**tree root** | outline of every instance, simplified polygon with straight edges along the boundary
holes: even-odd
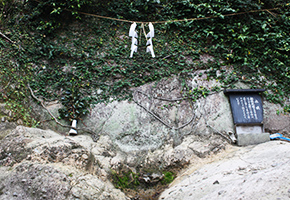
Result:
[[[147,112],[150,114],[156,119],[162,123],[162,124],[171,129],[178,130],[183,128],[188,125],[194,120],[196,116],[193,114],[191,119],[189,121],[182,125],[178,127],[175,127],[171,126],[165,122],[159,117],[154,113],[139,103],[135,98],[135,96],[136,92],[137,92],[146,96],[149,98],[150,98],[150,95],[147,94],[141,91],[137,90],[136,89],[133,93],[133,100],[136,104],[142,108]],[[168,99],[158,98],[152,97],[159,100],[168,101],[178,101],[183,100],[182,98],[174,99]]]
[[[207,123],[206,122],[206,126],[211,129],[212,129],[213,133],[214,134],[219,135],[225,139],[226,139],[226,141],[230,144],[234,144],[235,142],[228,134],[224,134],[218,131]]]

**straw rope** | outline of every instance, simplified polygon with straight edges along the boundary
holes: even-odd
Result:
[[[178,22],[196,21],[200,20],[211,19],[220,17],[220,15],[218,16],[213,16],[197,18],[181,19],[174,20],[156,21],[138,21],[122,19],[115,18],[104,16],[93,14],[82,12],[77,12],[80,14],[96,17],[100,18],[107,19],[124,22],[131,23],[135,22],[136,23],[144,24],[148,24],[151,22],[152,24],[156,24]],[[232,16],[241,15],[249,13],[262,12],[266,11],[270,13],[272,13],[269,11],[276,10],[282,9],[280,7],[278,8],[263,9],[257,10],[247,11],[243,12],[227,14],[223,15],[221,15],[225,17]]]
[[[76,12],[83,15],[91,16],[99,18],[106,19],[123,22],[131,23],[136,22],[134,23],[146,24],[150,23],[155,24],[178,22],[182,22],[193,21],[203,20],[217,18],[221,16],[228,17],[228,16],[232,16],[241,15],[249,13],[263,12],[265,11],[273,15],[270,11],[277,10],[281,9],[283,7],[279,7],[275,8],[265,9],[254,10],[236,13],[226,14],[225,15],[213,16],[196,18],[182,19],[171,20],[159,21],[137,21],[131,20],[121,19],[110,17],[94,14],[78,11]],[[42,1],[36,0],[32,0],[39,3]],[[288,3],[284,5],[289,7],[290,3]],[[68,9],[66,9],[64,10],[70,11],[72,11]]]

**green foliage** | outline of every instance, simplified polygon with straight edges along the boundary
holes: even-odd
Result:
[[[162,172],[163,176],[158,181],[154,180],[144,181],[144,177],[139,174],[142,174],[149,179],[151,179],[145,175],[152,174],[152,169],[142,169],[143,172],[137,173],[131,172],[133,171],[126,169],[128,170],[121,170],[117,172],[118,171],[111,170],[111,180],[115,187],[123,190],[127,189],[131,189],[137,191],[141,189],[142,191],[146,188],[153,188],[157,186],[157,187],[161,185],[166,186],[171,183],[174,179],[175,178],[175,174],[174,173],[170,171],[166,171]],[[156,172],[156,169],[153,169],[154,172]]]
[[[286,105],[283,110],[285,114],[286,113],[290,113],[290,105]]]
[[[165,172],[163,172],[164,177],[161,182],[162,184],[166,184],[166,185],[171,183],[174,179],[175,177],[174,173],[167,171]]]
[[[185,80],[192,78],[190,74],[199,69],[207,69],[207,80],[212,78],[221,82],[221,88],[186,88],[182,91],[182,95],[193,100],[204,97],[212,91],[219,91],[224,88],[232,88],[238,80],[248,84],[253,88],[267,88],[266,98],[272,102],[283,104],[284,100],[290,93],[290,61],[289,57],[290,31],[289,5],[282,0],[269,1],[226,0],[173,1],[164,0],[136,1],[123,0],[119,1],[107,1],[89,0],[83,1],[69,0],[30,1],[23,3],[11,1],[1,1],[7,17],[1,23],[5,34],[19,45],[12,44],[2,38],[0,42],[1,48],[1,85],[7,85],[7,80],[24,82],[21,89],[6,88],[2,96],[14,96],[13,92],[21,92],[27,97],[27,84],[30,84],[36,95],[47,100],[58,100],[65,106],[60,111],[61,117],[69,119],[81,119],[88,111],[89,105],[114,100],[131,99],[131,87],[137,87],[149,82],[156,81],[174,74],[180,74]],[[133,58],[129,58],[130,50],[130,38],[128,37],[129,23],[96,18],[78,14],[82,11],[123,19],[143,21],[154,21],[196,18],[214,16],[213,19],[155,24],[154,50],[157,57],[153,59],[146,51],[146,41],[139,23],[137,29],[140,34],[138,51]],[[224,15],[261,9],[269,9],[274,7],[280,8],[266,12],[254,12],[228,17]],[[205,54],[215,58],[205,63],[200,62],[200,57]],[[226,69],[234,69],[229,74]],[[13,66],[6,63],[15,62]],[[23,98],[18,95],[17,99]]]
[[[115,187],[123,190],[126,189],[130,188],[131,189],[135,189],[140,184],[138,180],[138,174],[133,173],[135,172],[129,171],[121,173],[117,173],[117,172],[113,170],[111,171],[112,177],[112,182],[115,186]]]
[[[42,1],[35,1],[31,0],[33,1],[29,1],[27,6],[31,12],[29,15],[26,15],[26,19],[30,21],[30,23],[34,25],[36,29],[40,31],[44,34],[49,34],[56,30],[68,20],[69,20],[73,17],[76,19],[80,19],[79,10],[85,10],[92,2],[89,0],[64,0],[58,1],[54,0]]]
[[[80,81],[74,78],[73,77],[69,83],[67,83],[67,88],[62,96],[61,101],[62,105],[65,107],[59,110],[60,116],[62,118],[71,120],[72,119],[79,119],[83,116],[87,114],[88,112],[87,107],[88,109],[89,105],[85,98],[83,98],[80,92],[80,88],[79,82]]]
[[[183,97],[187,99],[191,99],[194,102],[198,99],[202,97],[206,97],[210,92],[209,89],[202,86],[195,88],[187,90],[188,91],[182,91],[183,95]]]
[[[15,61],[22,55],[17,48],[13,47],[7,51],[7,49],[1,47],[5,46],[5,42],[0,39],[1,48],[0,53],[1,60],[0,61],[0,103],[6,102],[7,109],[11,111],[11,115],[9,117],[9,121],[16,121],[20,118],[26,126],[32,126],[34,127],[38,125],[37,120],[33,116],[32,108],[28,106],[29,98],[28,99],[27,84],[29,83],[31,76],[31,65],[27,64],[25,65],[21,65]]]

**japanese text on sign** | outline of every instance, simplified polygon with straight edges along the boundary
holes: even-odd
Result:
[[[259,105],[259,102],[252,97],[236,97],[235,99],[237,103],[237,105],[241,107],[243,113],[243,117],[246,119],[253,119],[258,120],[257,111],[259,111],[261,109]]]

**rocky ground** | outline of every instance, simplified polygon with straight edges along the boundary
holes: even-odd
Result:
[[[271,141],[266,143],[244,147],[228,146],[227,150],[220,154],[203,160],[201,163],[194,164],[181,174],[159,198],[161,200],[179,200],[214,199],[233,200],[231,199],[248,200],[252,199],[283,200],[290,199],[290,179],[289,175],[290,167],[290,143],[282,141]]]
[[[139,193],[133,190],[126,190],[127,197],[121,190],[115,188],[111,182],[111,174],[112,170],[119,172],[125,169],[129,169],[133,172],[138,173],[138,181],[142,182],[146,181],[146,187],[163,179],[160,169],[168,169],[175,170],[180,169],[196,159],[215,153],[222,151],[225,147],[227,143],[218,136],[211,136],[203,140],[196,136],[187,137],[187,139],[175,148],[172,142],[157,150],[143,152],[143,156],[140,152],[129,152],[125,153],[115,148],[108,136],[101,136],[98,142],[94,142],[89,135],[65,136],[50,130],[45,130],[18,126],[14,129],[5,130],[4,123],[0,123],[4,128],[1,132],[0,155],[0,199],[23,199],[27,200],[32,199],[130,199],[142,199]],[[139,189],[144,198],[151,198],[152,196],[156,199],[164,187],[158,190],[147,188],[148,190]],[[145,172],[137,171],[137,167],[150,170]]]
[[[90,137],[86,136],[81,136],[71,139],[49,130],[45,130],[29,128],[19,126],[11,131],[1,140],[0,149],[0,200],[22,199],[26,200],[39,199],[101,199],[105,200],[110,199],[127,199],[124,193],[114,187],[106,178],[102,177],[102,171],[95,166],[94,156],[92,156],[85,145],[92,141]],[[79,144],[82,140],[84,147]]]
[[[0,155],[0,199],[6,200],[15,199],[105,199],[157,199],[158,195],[151,191],[151,196],[129,193],[125,193],[114,187],[109,178],[110,169],[117,169],[122,163],[131,166],[136,158],[131,154],[126,155],[109,148],[111,143],[107,137],[101,137],[98,143],[93,142],[89,135],[65,136],[52,131],[19,126],[14,129],[1,132]],[[146,158],[148,163],[152,163],[157,168],[156,163],[172,166],[181,162],[185,163],[184,168],[180,169],[174,182],[160,195],[159,199],[271,199],[290,199],[289,161],[290,155],[290,143],[283,141],[271,141],[263,144],[240,147],[223,143],[217,136],[203,141],[188,137],[182,144],[176,147],[169,145],[153,152],[147,152]]]

